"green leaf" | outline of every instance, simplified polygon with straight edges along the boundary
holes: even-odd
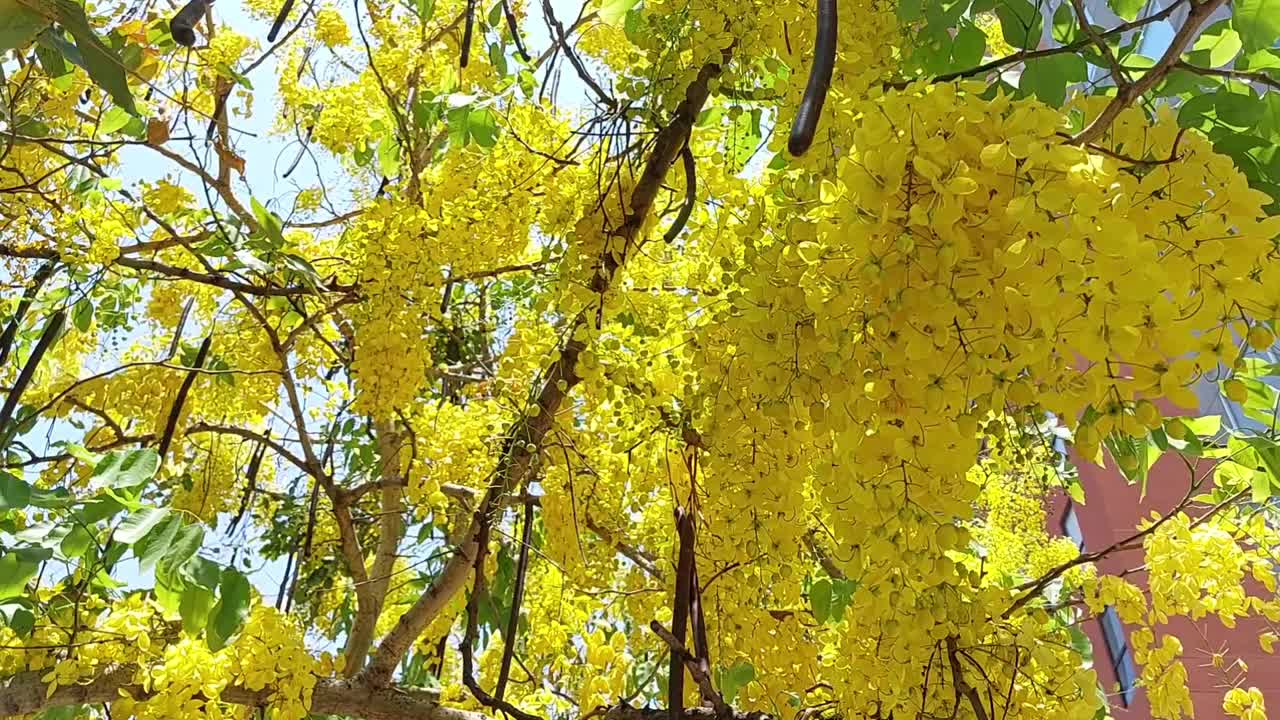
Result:
[[[446,115],[446,120],[449,133],[449,144],[460,148],[466,146],[471,138],[469,127],[469,120],[470,110],[466,107],[458,107],[449,109]]]
[[[276,249],[284,246],[285,242],[283,235],[283,222],[277,215],[266,208],[255,198],[251,198],[251,209],[262,231],[268,239],[273,242]]]
[[[108,487],[123,488],[138,486],[150,480],[159,468],[159,456],[154,450],[143,449],[125,452],[119,451],[110,453],[95,467],[94,477]]]
[[[491,42],[488,48],[488,56],[491,64],[494,68],[496,73],[501,77],[505,77],[508,73],[508,67],[506,57],[502,47],[499,43]]]
[[[810,587],[809,596],[811,608],[815,618],[819,624],[825,623],[830,616],[832,600],[832,586],[830,581],[824,577],[815,581]]]
[[[208,589],[212,594],[219,586],[222,567],[216,563],[199,556],[195,555],[179,567],[179,574],[188,582]]]
[[[182,522],[180,518],[171,514],[167,519],[151,530],[133,545],[134,556],[139,559],[139,566],[144,570],[149,568],[159,560],[174,541],[182,527]]]
[[[1265,473],[1257,472],[1253,474],[1251,481],[1251,498],[1254,503],[1265,503],[1272,495],[1272,484],[1271,477]]]
[[[435,0],[416,0],[416,9],[419,19],[424,25],[432,19],[435,8]]]
[[[941,23],[935,24],[931,23],[919,31],[914,39],[911,56],[925,74],[941,74],[952,69],[951,63],[954,40],[948,27]]]
[[[25,608],[16,608],[9,614],[8,625],[13,631],[17,635],[22,638],[28,637],[34,628],[35,618],[34,614],[29,610]]]
[[[1261,49],[1272,47],[1280,37],[1280,0],[1235,0],[1231,19],[1233,28],[1238,32],[1245,49],[1250,52]]]
[[[51,25],[39,34],[37,41],[40,47],[57,56],[65,62],[87,70],[82,56],[79,50],[67,40],[63,31],[55,28]]]
[[[94,541],[93,535],[88,528],[82,525],[75,525],[63,539],[59,547],[62,556],[69,559],[81,557]]]
[[[1173,68],[1158,87],[1157,94],[1161,97],[1190,96],[1200,94],[1202,88],[1206,86],[1214,87],[1222,84],[1221,79],[1203,76],[1177,68]]]
[[[1024,49],[1035,49],[1041,41],[1043,31],[1043,20],[1039,8],[1026,0],[1004,0],[994,9],[1001,23],[1003,38],[1012,46]]]
[[[441,105],[438,101],[430,100],[420,96],[415,98],[412,109],[414,123],[417,128],[426,130],[431,128],[440,120]]]
[[[117,132],[125,127],[133,117],[128,111],[116,105],[103,114],[98,130],[102,133],[108,134]]]
[[[70,528],[67,524],[57,525],[52,522],[42,522],[30,526],[14,534],[15,538],[22,542],[35,544],[51,548],[59,544],[64,537],[70,532]]]
[[[1240,380],[1247,390],[1247,396],[1242,406],[1246,416],[1264,425],[1269,426],[1273,423],[1276,404],[1276,391],[1270,386],[1254,378],[1237,375],[1236,379]]]
[[[623,23],[624,35],[633,42],[638,42],[642,35],[644,24],[644,16],[641,8],[633,8],[626,13]]]
[[[1087,79],[1087,65],[1080,56],[1071,54],[1061,54],[1029,60],[1019,82],[1021,91],[1035,96],[1047,104],[1060,108],[1065,101],[1067,84]]]
[[[526,98],[532,98],[537,87],[536,77],[529,69],[521,69],[517,75],[517,83]],[[632,17],[629,13],[628,18]]]
[[[219,588],[219,598],[210,615],[207,628],[207,640],[211,650],[218,651],[238,632],[249,612],[251,589],[250,583],[243,574],[231,567],[223,568]]]
[[[1269,484],[1273,487],[1280,487],[1280,446],[1276,442],[1264,437],[1247,437],[1243,440],[1255,450],[1262,465],[1265,469]]]
[[[91,326],[94,312],[94,307],[91,301],[87,298],[82,298],[74,304],[73,313],[73,322],[76,328],[81,332],[88,332]]]
[[[206,627],[215,600],[213,592],[207,588],[197,585],[188,585],[183,588],[178,611],[181,618],[184,631],[194,634]]]
[[[1265,107],[1259,98],[1240,93],[1234,93],[1224,90],[1213,94],[1217,119],[1234,127],[1243,129],[1255,127],[1262,118]]]
[[[606,23],[613,25],[617,25],[620,21],[624,19],[627,13],[638,4],[639,0],[608,0],[603,2],[598,12],[598,17]]]
[[[965,22],[958,28],[951,50],[953,64],[964,69],[980,64],[984,56],[986,48],[986,36],[977,26],[970,22]]]
[[[253,90],[254,88],[250,80],[244,75],[236,70],[226,63],[219,63],[215,65],[216,71],[222,76],[232,80],[243,87],[248,90]]]
[[[1220,67],[1226,65],[1240,52],[1242,45],[1241,36],[1224,21],[1215,24],[1206,29],[1197,40],[1189,54],[1189,61],[1193,64],[1211,67]]]
[[[931,29],[940,31],[953,27],[970,7],[970,0],[931,0],[925,4],[925,17]]]
[[[17,0],[0,0],[0,53],[6,53],[10,50],[24,47],[43,29],[50,24],[49,20],[38,13],[24,6]]]
[[[21,595],[25,590],[27,581],[35,575],[39,567],[39,562],[28,560],[18,551],[10,551],[0,558],[0,600]]]
[[[502,19],[502,3],[498,2],[493,5],[487,16],[488,24],[491,28],[496,28],[500,27]]]
[[[353,150],[353,159],[358,167],[365,167],[373,157],[375,149],[367,144],[362,138]]]
[[[112,518],[124,508],[117,499],[110,497],[97,497],[85,503],[75,515],[78,521],[85,524],[91,524]]]
[[[1178,122],[1180,127],[1187,128],[1202,128],[1212,117],[1216,117],[1216,100],[1213,94],[1194,95],[1180,106],[1178,112]]]
[[[129,87],[124,62],[120,56],[103,42],[91,27],[82,5],[74,0],[23,0],[29,7],[34,3],[48,3],[53,17],[72,35],[81,54],[88,74],[95,84],[107,91],[117,105],[134,115],[138,114],[132,93]]]
[[[732,703],[738,691],[754,680],[755,674],[754,667],[749,662],[741,661],[726,669],[722,669],[719,680],[719,690],[727,703]]]
[[[1108,4],[1115,14],[1121,18],[1130,22],[1135,21],[1143,8],[1147,4],[1146,0],[1108,0]]]
[[[844,579],[832,579],[832,601],[829,619],[834,622],[838,622],[842,620],[844,612],[851,600],[853,593],[858,588],[858,582]]]
[[[1214,414],[1195,418],[1183,418],[1183,422],[1192,433],[1200,437],[1211,438],[1215,437],[1221,430],[1222,417]]]
[[[186,586],[185,582],[173,568],[161,563],[156,566],[154,591],[157,600],[165,610],[168,618],[180,617],[179,612]]]
[[[1074,503],[1081,505],[1085,505],[1086,495],[1082,483],[1079,482],[1078,478],[1073,477],[1067,482],[1066,487],[1069,496]]]
[[[1072,647],[1082,659],[1088,662],[1092,662],[1092,643],[1088,636],[1081,628],[1079,623],[1071,623],[1066,626],[1069,632]]]
[[[117,541],[127,544],[134,544],[143,538],[162,522],[170,517],[170,511],[166,508],[145,507],[130,514],[115,531],[113,538]]]
[[[760,144],[761,138],[758,130],[759,124],[756,117],[760,110],[756,109],[752,112],[741,112],[732,122],[731,130],[725,140],[727,153],[732,159],[731,168],[735,173],[741,171],[753,156]]]
[[[1078,34],[1079,26],[1077,19],[1070,2],[1061,2],[1054,13],[1051,33],[1054,40],[1064,45],[1073,42]]]
[[[1235,64],[1238,69],[1258,71],[1280,69],[1280,50],[1270,48],[1246,54]]]
[[[401,166],[400,147],[393,134],[389,133],[383,137],[377,148],[377,155],[379,166],[379,170],[384,177],[395,177],[399,175]]]
[[[204,528],[199,525],[183,525],[176,533],[171,543],[163,550],[158,566],[163,566],[175,572],[196,554],[203,542],[204,536]]]
[[[496,115],[488,109],[471,110],[467,119],[467,125],[469,134],[480,147],[491,148],[496,144],[498,131]]]
[[[1140,497],[1145,497],[1149,469],[1161,454],[1147,438],[1133,438],[1123,433],[1115,432],[1103,441],[1125,478],[1131,483],[1138,483],[1140,487]]]
[[[21,510],[29,505],[32,494],[32,485],[19,478],[6,472],[0,472],[0,511],[13,510]]]
[[[141,493],[142,487],[141,485],[129,488],[121,488],[115,489],[108,487],[103,488],[102,491],[106,499],[113,501],[112,514],[122,509],[133,511],[140,509],[142,505],[137,499]]]

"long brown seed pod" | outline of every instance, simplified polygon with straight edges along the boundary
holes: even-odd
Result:
[[[58,310],[49,320],[14,384],[10,390],[0,411],[0,443],[8,437],[8,425],[22,395],[34,376],[35,372],[44,356],[58,336],[65,322],[66,310]]]
[[[531,59],[523,43],[520,33],[517,19],[512,9],[510,0],[502,0],[502,8],[513,42],[518,54],[525,63],[530,62]]]
[[[468,0],[466,8],[464,31],[460,52],[460,67],[465,69],[468,65],[474,27],[474,20],[476,0]]]
[[[0,368],[4,367],[12,348],[13,343],[21,323],[39,291],[52,273],[56,266],[56,262],[51,260],[39,268],[32,279],[32,284],[26,288],[14,314],[0,336]]]
[[[818,0],[817,27],[813,63],[802,100],[793,125],[788,144],[788,150],[794,156],[800,156],[808,150],[814,138],[825,100],[829,90],[835,62],[837,37],[837,0]]]
[[[695,528],[692,510],[676,508],[676,524],[678,536],[678,551],[671,633],[678,643],[684,642],[693,589]],[[681,720],[683,715],[684,659],[673,649],[671,653],[668,686],[668,700],[670,720]]]
[[[171,34],[177,43],[189,48],[195,46],[196,38],[194,28],[204,14],[209,0],[191,0],[174,15],[169,24]]]
[[[295,0],[284,0],[269,32],[267,38],[269,42],[274,42],[281,30],[294,4]]]
[[[182,409],[196,377],[203,366],[211,345],[212,335],[210,334],[204,340],[198,350],[192,368],[184,379],[178,391],[165,426],[158,452],[162,462],[171,444]]]

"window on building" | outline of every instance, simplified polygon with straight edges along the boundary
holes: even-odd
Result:
[[[1122,623],[1112,607],[1107,607],[1099,619],[1112,668],[1120,686],[1120,695],[1123,705],[1127,708],[1132,702],[1135,690],[1136,674],[1131,652],[1129,648]]]
[[[1072,540],[1080,551],[1084,552],[1084,539],[1077,515],[1074,509],[1074,503],[1069,502],[1062,522],[1064,534]]]
[[[1226,398],[1222,391],[1221,382],[1231,375],[1230,369],[1222,364],[1205,373],[1196,384],[1194,389],[1201,402],[1200,411],[1205,414],[1218,415],[1222,417],[1224,429],[1253,431],[1266,434],[1270,428],[1268,424],[1246,414],[1244,407]],[[1269,350],[1250,354],[1251,356],[1273,363],[1280,363],[1280,347],[1274,347]],[[1258,379],[1274,389],[1280,390],[1280,381],[1269,376]],[[1234,341],[1240,343],[1238,338]]]
[[[1135,690],[1136,672],[1131,653],[1123,626],[1113,608],[1108,605],[1099,619],[1111,666],[1119,684],[1122,703],[1126,708],[1131,704]],[[1085,546],[1085,542],[1074,504],[1069,501],[1061,523],[1064,535],[1070,538],[1083,553]]]

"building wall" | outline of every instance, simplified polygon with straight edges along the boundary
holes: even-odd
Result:
[[[1072,536],[1065,524],[1072,513],[1086,551],[1098,551],[1133,535],[1140,521],[1155,512],[1163,515],[1178,504],[1187,491],[1193,475],[1203,480],[1212,469],[1206,460],[1189,467],[1182,457],[1168,452],[1151,467],[1145,497],[1137,484],[1130,485],[1108,456],[1105,467],[1099,467],[1069,451],[1068,458],[1077,469],[1085,494],[1085,505],[1074,504],[1064,496],[1053,498],[1049,515],[1050,533]],[[1216,618],[1193,621],[1179,616],[1156,628],[1157,644],[1164,633],[1174,634],[1184,644],[1182,660],[1187,670],[1189,688],[1197,720],[1216,720],[1230,717],[1222,710],[1222,696],[1233,686],[1260,688],[1269,707],[1280,707],[1280,660],[1263,652],[1256,638],[1269,629],[1263,619],[1244,618],[1233,628],[1224,627]],[[1125,671],[1113,665],[1117,655],[1123,655],[1132,627],[1124,626],[1113,613],[1111,618],[1089,617],[1082,627],[1092,642],[1094,666],[1111,703],[1112,715],[1121,720],[1145,720],[1152,717],[1144,690],[1137,686],[1126,693],[1116,690]],[[1114,554],[1098,563],[1099,574],[1118,574],[1142,566],[1144,554],[1140,548]],[[1125,578],[1145,588],[1146,573],[1134,571]],[[1250,587],[1251,594],[1262,594],[1261,586]],[[1110,641],[1103,626],[1113,624]],[[1237,661],[1242,661],[1249,671],[1245,674]],[[1142,670],[1133,662],[1134,676]]]
[[[1050,533],[1081,536],[1085,551],[1097,551],[1132,535],[1141,520],[1155,511],[1163,514],[1178,504],[1187,490],[1190,474],[1183,459],[1168,453],[1151,468],[1145,497],[1140,497],[1140,487],[1129,484],[1109,457],[1106,467],[1098,467],[1068,451],[1068,459],[1077,468],[1087,504],[1077,506],[1064,496],[1052,499],[1049,516]],[[1226,628],[1214,618],[1193,622],[1185,618],[1173,618],[1168,625],[1157,628],[1157,644],[1162,633],[1172,633],[1182,641],[1189,688],[1197,720],[1228,718],[1221,705],[1223,696],[1232,686],[1255,686],[1262,690],[1270,708],[1280,707],[1280,659],[1263,653],[1256,638],[1268,629],[1264,621],[1240,621],[1235,628]],[[1121,720],[1143,720],[1153,717],[1143,689],[1137,686],[1126,692],[1116,690],[1125,669],[1112,663],[1124,655],[1131,627],[1125,627],[1112,612],[1108,619],[1090,617],[1083,626],[1093,645],[1094,665],[1110,701],[1113,716]],[[1142,31],[1138,52],[1154,59],[1162,55],[1176,30],[1186,18],[1186,3],[1168,19],[1147,25]],[[1221,396],[1215,383],[1206,380],[1196,388],[1202,404],[1197,414],[1222,415],[1225,425],[1246,425],[1250,423]],[[1099,563],[1099,573],[1116,574],[1142,566],[1142,549],[1117,553]],[[1084,0],[1085,11],[1095,26],[1113,27],[1124,22],[1110,10],[1107,0]],[[1046,22],[1041,48],[1055,45],[1050,36],[1053,14],[1062,0],[1054,0],[1040,5]],[[1167,7],[1173,0],[1151,0],[1138,16],[1146,17]],[[1230,5],[1224,5],[1204,24],[1206,28],[1230,15]],[[1091,80],[1109,84],[1105,69],[1091,68]],[[1145,573],[1132,573],[1126,578],[1145,587]],[[1063,526],[1068,515],[1075,514],[1071,533]],[[1244,676],[1235,661],[1242,660],[1250,671]],[[1141,669],[1133,662],[1130,672],[1135,676]],[[1203,463],[1194,471],[1203,474],[1207,469]]]

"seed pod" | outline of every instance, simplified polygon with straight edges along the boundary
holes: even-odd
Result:
[[[837,0],[818,0],[817,27],[813,63],[802,100],[789,138],[788,149],[793,156],[799,156],[806,152],[813,141],[824,103],[829,90],[835,62],[837,35]]]
[[[209,0],[189,0],[170,21],[170,30],[173,37],[176,42],[186,47],[194,47],[196,40],[194,28],[204,14]]]

